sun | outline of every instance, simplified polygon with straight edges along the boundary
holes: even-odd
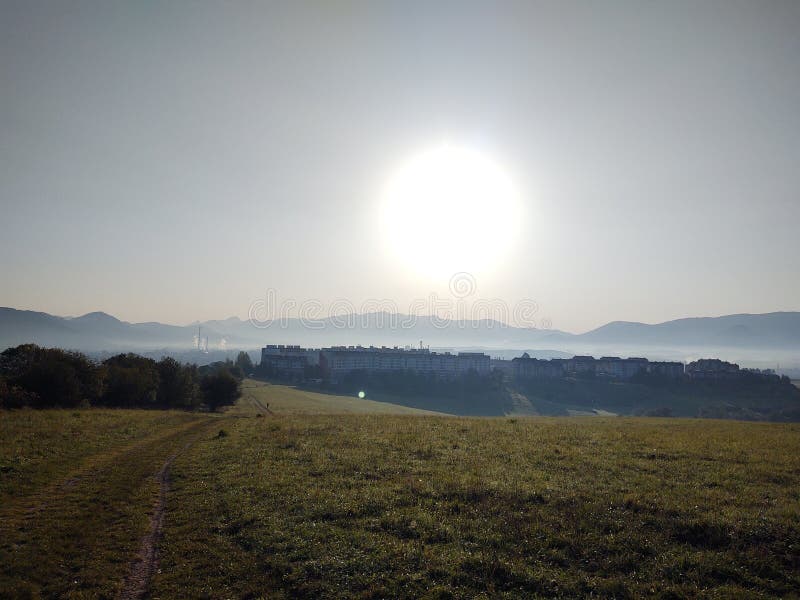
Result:
[[[470,148],[445,144],[420,153],[401,166],[388,181],[383,195],[381,215],[381,233],[387,249],[416,273],[436,278],[447,277],[462,271],[477,273],[493,268],[512,245],[519,225],[519,204],[516,192],[508,175],[489,157]]]

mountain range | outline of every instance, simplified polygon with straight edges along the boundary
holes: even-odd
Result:
[[[235,317],[180,326],[157,323],[128,323],[100,311],[73,318],[11,308],[0,308],[0,349],[31,342],[44,346],[69,348],[90,352],[102,351],[189,350],[196,348],[198,338],[211,349],[254,349],[269,343],[297,344],[314,347],[330,345],[416,345],[420,343],[436,348],[535,349],[552,349],[554,355],[566,352],[601,354],[611,353],[674,357],[706,351],[735,356],[753,355],[768,360],[779,357],[800,356],[800,312],[782,312],[681,319],[655,324],[616,321],[582,334],[573,334],[557,330],[512,327],[490,320],[444,322],[428,316],[414,317],[377,312],[303,321],[294,318],[258,326]]]

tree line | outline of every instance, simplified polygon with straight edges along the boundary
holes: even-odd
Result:
[[[253,369],[249,357],[242,351],[235,362],[227,361],[199,367],[193,364],[183,364],[167,356],[158,361],[131,353],[120,354],[96,363],[80,352],[38,347],[32,343],[5,350],[0,355],[0,408],[107,407],[200,410],[215,410],[234,403],[241,395],[241,379]]]

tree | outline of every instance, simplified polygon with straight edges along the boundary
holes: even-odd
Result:
[[[158,393],[160,381],[156,361],[133,354],[120,354],[103,361],[106,368],[106,389],[102,402],[108,406],[127,407],[154,407],[158,405]]]
[[[158,361],[131,353],[115,355],[98,365],[82,354],[58,349],[45,349],[32,344],[26,344],[0,352],[0,408],[16,408],[28,406],[35,408],[83,406],[86,402],[116,407],[133,408],[174,408],[188,410],[195,409],[205,402],[213,411],[222,406],[233,404],[240,396],[241,367],[230,360],[200,367],[182,364],[173,358],[165,357]]]
[[[40,403],[38,396],[17,386],[9,386],[6,380],[0,376],[0,409],[10,409],[26,407],[37,407]]]
[[[43,360],[36,362],[17,380],[21,387],[38,395],[40,407],[74,407],[79,405],[82,399],[80,382],[74,369],[71,365],[52,356],[46,356]]]
[[[205,376],[201,382],[201,388],[205,402],[208,406],[210,410],[214,411],[223,406],[233,405],[241,395],[240,381],[235,377],[226,369],[222,369]]]
[[[81,353],[54,349],[41,348],[32,344],[25,344],[7,350],[0,354],[0,370],[7,378],[7,396],[14,392],[13,405],[24,401],[26,405],[37,407],[61,406],[66,407],[77,406],[83,402],[95,402],[103,390],[103,370]]]
[[[235,365],[239,367],[245,376],[252,374],[254,371],[254,366],[251,359],[250,354],[244,351],[240,351],[237,356],[235,363]]]
[[[157,395],[157,403],[164,407],[187,409],[195,408],[201,400],[197,379],[196,367],[192,365],[183,365],[171,357],[164,357],[157,364],[159,379],[159,385]]]
[[[13,378],[22,375],[37,359],[43,355],[46,351],[34,344],[24,344],[16,347],[6,349],[0,356],[0,372],[9,378]]]

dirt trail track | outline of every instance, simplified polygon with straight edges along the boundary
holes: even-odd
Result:
[[[177,427],[154,434],[126,445],[85,458],[80,466],[71,472],[63,479],[50,484],[29,495],[21,496],[6,503],[2,508],[1,514],[11,515],[19,511],[26,513],[26,518],[31,518],[50,507],[56,499],[85,483],[94,481],[112,469],[141,454],[143,450],[159,444],[167,444],[178,436],[189,433],[197,429],[203,422],[196,421],[183,424]]]
[[[267,414],[273,415],[274,413],[257,398],[252,395],[249,396],[258,409]]]
[[[85,594],[90,589],[100,597],[143,598],[157,566],[158,543],[163,527],[170,466],[175,458],[199,439],[210,436],[221,420],[215,417],[205,417],[162,430],[143,439],[89,457],[76,469],[43,488],[0,507],[0,577],[17,577],[23,565],[38,565],[33,569],[27,568],[26,585],[32,586],[42,597],[60,597]],[[112,569],[96,551],[109,551],[134,560]],[[150,509],[147,530],[142,538],[141,521],[143,503]],[[38,552],[36,548],[49,548],[47,553]]]
[[[156,475],[159,491],[154,511],[151,517],[148,530],[142,541],[140,550],[132,565],[118,598],[122,600],[132,600],[143,598],[147,591],[151,580],[157,568],[158,560],[158,544],[162,534],[166,508],[166,498],[169,487],[169,470],[178,453],[174,453],[168,458]],[[180,451],[184,451],[192,444],[191,440]]]

